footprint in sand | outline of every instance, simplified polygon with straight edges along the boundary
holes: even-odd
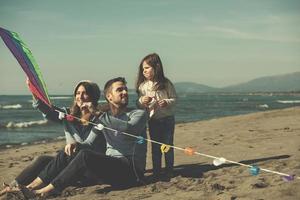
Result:
[[[13,166],[21,164],[18,162],[11,162],[13,163],[9,163],[9,168],[13,167]]]
[[[210,143],[210,145],[216,146],[220,144],[221,143],[215,142],[214,143]]]
[[[269,186],[268,182],[267,184],[264,178],[260,178],[257,183],[253,184],[252,183],[252,188],[256,188],[254,189],[259,188],[265,188]]]
[[[212,184],[211,187],[213,191],[218,191],[226,189],[224,188],[226,187],[220,184],[216,183],[214,184]]]
[[[237,198],[237,196],[233,195],[235,196],[231,196],[230,200],[236,200]]]
[[[32,161],[33,159],[33,157],[29,156],[25,156],[21,158],[22,163],[23,162]]]
[[[269,186],[270,185],[264,182],[259,182],[252,185],[253,188],[265,188]]]

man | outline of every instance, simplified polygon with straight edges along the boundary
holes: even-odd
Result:
[[[50,184],[43,188],[35,191],[38,194],[45,194],[55,189],[60,191],[75,181],[79,179],[84,172],[88,171],[104,182],[117,187],[126,187],[136,184],[143,176],[145,172],[147,144],[145,141],[141,144],[137,142],[137,138],[120,133],[123,132],[128,133],[136,136],[140,136],[146,139],[146,128],[147,116],[144,110],[133,109],[127,109],[128,101],[128,91],[125,79],[120,77],[109,80],[105,85],[104,90],[104,94],[109,106],[109,110],[99,117],[99,121],[105,128],[101,131],[94,127],[94,131],[105,136],[107,144],[107,149],[105,154],[97,153],[90,150],[81,150],[69,166],[64,169]]]

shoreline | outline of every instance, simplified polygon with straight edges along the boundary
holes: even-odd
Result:
[[[225,92],[220,91],[218,92],[188,92],[188,94],[222,94],[227,95],[225,94],[232,95],[241,94],[262,95],[267,94],[267,95],[271,94],[286,95],[293,95],[300,96],[300,91],[261,91],[237,92],[229,92],[231,91]],[[0,96],[26,96],[30,97],[33,95],[29,94],[0,94]],[[73,95],[71,94],[54,94],[50,95],[50,100],[51,98],[52,97],[62,96],[65,97],[70,97]],[[129,91],[130,94],[136,94],[135,89],[130,88]],[[187,94],[184,92],[179,92],[179,96],[181,94]]]
[[[38,145],[39,144],[51,143],[59,141],[63,141],[65,140],[65,136],[64,135],[53,138],[48,138],[41,140],[35,140],[31,142],[17,143],[6,143],[0,144],[0,151],[3,150],[11,148],[18,148],[24,146]],[[175,126],[179,125],[193,123],[203,122],[213,120],[221,119],[229,117],[237,117],[247,115],[256,114],[254,113],[268,112],[285,110],[287,109],[300,108],[300,106],[293,106],[291,107],[279,109],[266,110],[254,111],[242,114],[230,115],[222,116],[218,116],[206,119],[192,121],[188,121],[184,122],[185,121],[180,121],[176,122]],[[299,95],[300,97],[300,92]]]
[[[24,143],[11,143],[1,144],[0,147],[0,152],[4,150],[18,148],[32,146],[43,144],[49,144],[58,142],[65,141],[65,138],[52,138],[54,139],[49,138],[51,139],[37,140],[32,142]]]

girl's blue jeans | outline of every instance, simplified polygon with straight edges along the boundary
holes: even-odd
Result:
[[[149,122],[149,132],[151,140],[153,140],[169,145],[173,145],[174,138],[175,120],[174,116],[169,116],[159,119],[150,119]],[[161,148],[160,150],[161,145],[153,143],[152,144],[152,154],[153,174],[155,175],[159,175],[161,171],[161,163],[162,155]],[[166,174],[167,173],[172,173],[174,164],[174,150],[175,149],[171,148],[170,149],[167,153],[164,153],[165,157]]]

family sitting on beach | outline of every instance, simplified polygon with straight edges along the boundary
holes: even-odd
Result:
[[[31,165],[26,168],[9,184],[5,184],[1,194],[13,191],[19,190],[42,196],[54,191],[61,192],[64,188],[78,182],[99,183],[109,184],[117,188],[131,187],[143,182],[146,164],[147,138],[146,129],[148,124],[150,138],[155,141],[173,146],[175,121],[174,116],[174,105],[176,101],[176,94],[173,84],[164,75],[162,63],[159,56],[154,53],[143,58],[140,64],[136,85],[136,91],[138,95],[137,103],[138,109],[128,109],[128,90],[125,79],[121,77],[111,79],[106,82],[103,93],[108,104],[103,106],[97,105],[100,97],[100,90],[97,84],[87,80],[81,81],[76,85],[74,92],[74,104],[69,108],[58,108],[54,106],[50,107],[36,97],[33,106],[41,111],[47,119],[63,124],[66,140],[66,145],[55,157],[43,155],[37,158]],[[173,176],[174,154],[173,147],[165,154],[165,174],[162,173],[161,164],[162,155],[160,145],[152,143],[153,180],[158,180],[163,177],[167,181]]]

